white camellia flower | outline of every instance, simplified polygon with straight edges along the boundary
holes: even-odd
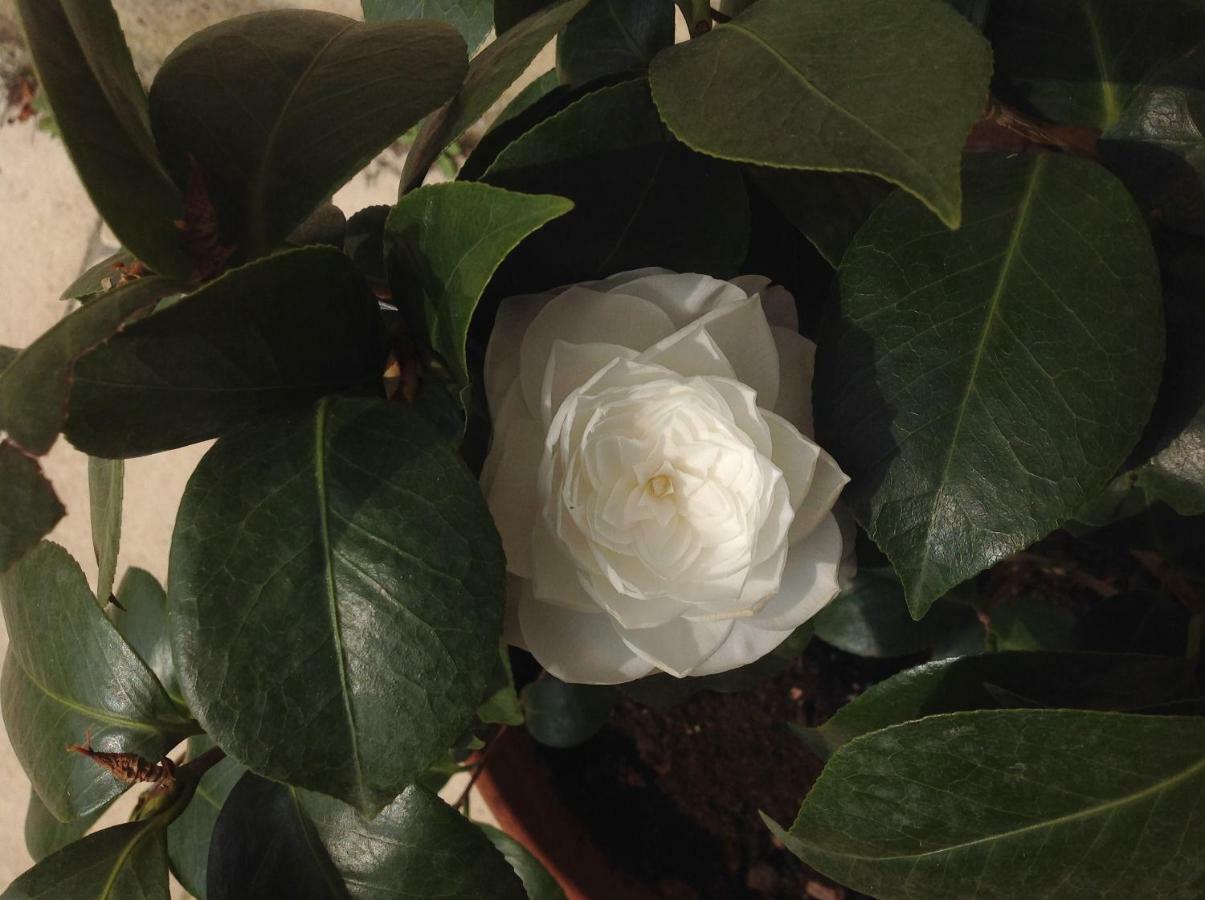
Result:
[[[848,478],[812,439],[811,390],[815,345],[798,334],[793,298],[757,275],[722,281],[701,275],[642,269],[597,282],[503,300],[486,356],[485,383],[494,425],[493,443],[481,480],[502,538],[509,573],[508,640],[531,651],[548,671],[565,682],[618,684],[661,671],[680,677],[713,674],[743,666],[769,653],[837,594],[843,539],[831,510]]]

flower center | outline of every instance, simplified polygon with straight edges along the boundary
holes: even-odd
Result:
[[[658,474],[650,478],[646,483],[646,488],[653,497],[657,498],[661,498],[673,493],[673,483],[671,478],[666,474]]]

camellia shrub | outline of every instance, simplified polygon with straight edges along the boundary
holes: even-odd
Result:
[[[880,898],[1205,897],[1205,738],[1200,677],[1205,585],[1205,6],[1188,0],[704,0],[363,0],[364,22],[316,11],[276,10],[224,21],[185,40],[144,88],[106,0],[17,0],[41,92],[88,193],[124,248],[65,289],[74,310],[33,343],[0,359],[0,595],[10,643],[2,677],[3,720],[32,788],[25,838],[36,861],[4,898],[167,898],[170,871],[198,898],[563,897],[530,853],[435,796],[453,771],[479,771],[499,733],[524,726],[544,744],[579,744],[601,726],[617,696],[658,705],[713,691],[753,691],[821,644],[830,658],[894,658],[895,670],[828,718],[800,717],[796,750],[827,761],[793,821],[748,821],[837,885]],[[176,516],[166,586],[136,568],[116,580],[124,459],[212,439]],[[97,584],[47,535],[65,511],[38,462],[61,436],[88,456]],[[331,194],[404,134],[411,133],[397,204],[342,215]],[[493,108],[453,182],[422,186],[432,166]],[[132,822],[86,834],[117,795],[146,784]],[[558,63],[496,112],[501,97],[553,39]]]

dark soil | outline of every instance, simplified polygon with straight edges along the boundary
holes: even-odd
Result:
[[[788,826],[823,764],[785,723],[819,724],[868,685],[918,661],[910,658],[885,661],[857,658],[814,641],[788,671],[751,691],[729,694],[702,692],[680,706],[658,709],[622,699],[605,730],[582,746],[565,751],[539,747],[559,796],[615,866],[653,889],[666,900],[756,900],[811,897],[823,900],[860,897],[817,874],[779,845],[759,818],[759,810]]]

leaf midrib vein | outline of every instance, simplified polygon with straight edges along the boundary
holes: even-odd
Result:
[[[361,791],[365,789],[364,772],[358,741],[357,727],[348,680],[346,651],[343,644],[334,570],[334,556],[330,538],[329,517],[329,501],[326,483],[325,459],[326,424],[329,413],[330,399],[324,397],[318,407],[315,418],[315,474],[320,526],[320,539],[325,567],[325,577],[329,614],[340,682],[340,692],[347,721],[352,762]]]
[[[968,375],[941,474],[937,481],[938,488],[933,497],[922,543],[923,553],[917,574],[911,581],[910,599],[917,597],[924,586],[932,558],[932,535],[958,445],[958,441],[970,398],[974,391],[977,376],[999,307],[1000,301],[1008,282],[1029,215],[1033,199],[1043,171],[1045,157],[1037,157],[1012,230],[999,275],[990,300],[981,335]]]

